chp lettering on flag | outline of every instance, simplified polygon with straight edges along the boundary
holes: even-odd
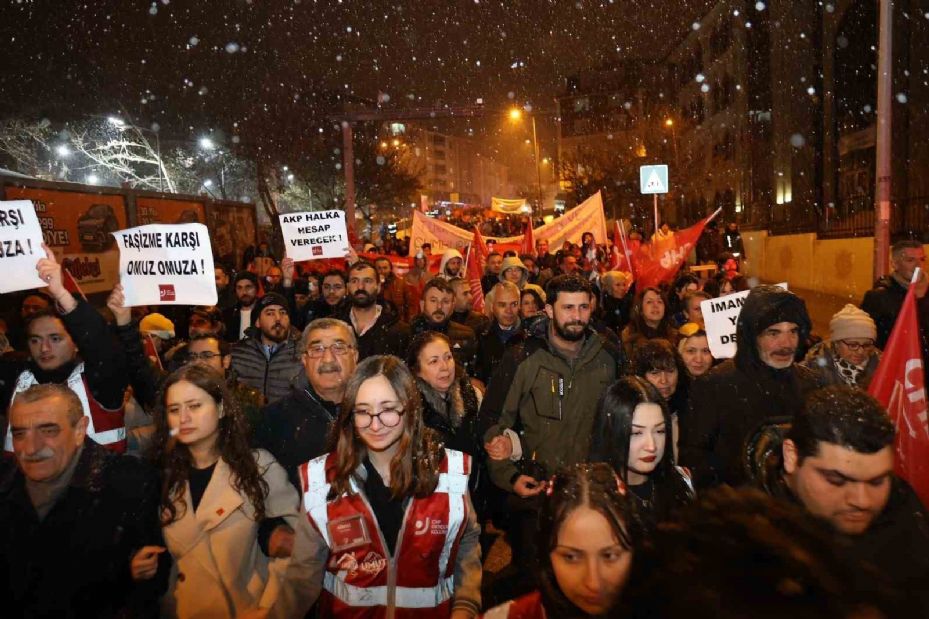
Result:
[[[659,242],[654,241],[640,246],[634,258],[633,263],[635,278],[638,283],[639,290],[649,287],[657,286],[664,282],[671,282],[689,254],[694,248],[699,237],[707,223],[719,213],[721,209],[717,209],[713,214],[694,225],[684,230],[671,233]]]
[[[924,504],[929,504],[929,413],[925,385],[925,375],[920,341],[914,283],[918,280],[920,272],[917,268],[876,371],[868,387],[868,392],[885,407],[896,428],[895,447],[895,472],[911,485]]]

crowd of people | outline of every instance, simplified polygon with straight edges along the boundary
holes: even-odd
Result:
[[[894,427],[882,406],[865,392],[916,268],[925,264],[922,244],[903,240],[892,247],[893,272],[878,281],[859,306],[848,304],[833,316],[827,333],[815,334],[803,299],[779,287],[756,283],[745,299],[737,325],[738,353],[726,360],[712,357],[700,303],[750,287],[732,267],[709,279],[683,272],[665,286],[639,288],[631,272],[609,269],[609,252],[586,233],[579,245],[566,244],[553,253],[543,240],[532,254],[490,251],[481,285],[486,309],[475,311],[460,252],[445,250],[436,273],[429,272],[428,247],[401,277],[387,256],[368,261],[351,251],[344,268],[311,274],[285,257],[261,275],[216,264],[217,307],[128,308],[118,284],[99,309],[67,290],[51,252],[35,266],[48,287],[20,294],[5,327],[10,350],[0,358],[0,396],[6,416],[5,456],[0,472],[0,586],[5,616],[40,617],[489,617],[888,617],[929,615],[929,520],[918,496],[894,471]],[[511,551],[510,566],[490,572],[483,561],[502,535]],[[922,318],[929,308],[925,277],[915,284]]]

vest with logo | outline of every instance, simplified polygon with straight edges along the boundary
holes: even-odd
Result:
[[[540,593],[536,591],[494,607],[479,617],[482,619],[546,619],[546,613],[543,606]]]
[[[79,363],[68,377],[66,384],[80,399],[85,417],[89,419],[87,431],[87,436],[100,445],[116,453],[125,453],[127,446],[127,438],[124,418],[125,412],[123,405],[118,409],[112,410],[106,409],[96,401],[92,394],[84,374],[84,363]],[[18,376],[11,403],[15,400],[16,396],[39,382],[31,371],[25,370]],[[5,451],[11,453],[13,449],[11,432],[8,428],[5,440]]]
[[[304,506],[311,523],[330,547],[320,600],[321,616],[329,617],[418,619],[423,618],[448,617],[451,612],[454,593],[454,573],[458,549],[468,516],[467,495],[471,456],[447,448],[439,470],[438,485],[433,493],[422,499],[413,497],[407,504],[393,557],[389,554],[375,516],[355,479],[351,480],[353,493],[327,500],[335,469],[336,455],[321,456],[299,467]]]

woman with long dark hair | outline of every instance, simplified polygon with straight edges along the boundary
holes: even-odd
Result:
[[[472,463],[470,455],[443,447],[438,435],[423,423],[421,399],[411,372],[394,356],[372,356],[361,362],[348,382],[330,441],[332,452],[298,467],[304,492],[293,557],[277,604],[270,614],[277,617],[302,617],[319,597],[320,616],[331,618],[366,616],[441,617],[462,619],[474,616],[480,608],[480,532],[468,493],[468,476]]]
[[[635,356],[631,359],[632,374],[644,378],[655,387],[668,406],[672,419],[672,440],[673,452],[677,460],[680,423],[685,423],[689,405],[690,378],[680,354],[667,340],[658,338],[646,341],[636,349]]]
[[[199,363],[182,367],[168,376],[163,384],[154,415],[153,457],[162,474],[161,518],[166,546],[174,561],[168,592],[163,601],[163,616],[229,618],[268,608],[273,605],[290,552],[297,515],[297,495],[284,470],[267,451],[249,449],[246,419],[228,390],[222,373]],[[148,547],[133,557],[132,570],[135,579],[153,578],[157,570],[157,555]]]
[[[633,358],[636,348],[645,341],[656,338],[663,338],[675,343],[677,339],[677,330],[673,327],[670,315],[667,310],[665,295],[657,287],[647,287],[637,293],[632,310],[631,320],[623,330],[621,336],[627,359]]]
[[[613,383],[602,396],[597,406],[590,460],[609,464],[619,475],[630,489],[646,522],[652,524],[668,519],[675,511],[692,500],[694,496],[689,474],[682,468],[675,466],[674,455],[668,440],[672,424],[671,415],[665,400],[651,383],[639,376],[627,376]]]
[[[641,528],[624,484],[608,465],[601,463],[577,465],[559,472],[548,483],[539,520],[538,544],[541,549],[538,578],[538,590],[494,608],[483,615],[484,619],[581,619],[603,616],[616,607],[631,569],[635,549],[642,538]]]

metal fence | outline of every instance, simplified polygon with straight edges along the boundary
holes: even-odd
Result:
[[[777,221],[745,227],[767,229],[770,235],[779,235],[809,233],[816,233],[818,237],[831,239],[873,236],[875,212],[872,206],[841,217],[831,213],[828,217],[822,213],[814,212],[792,213],[783,221]],[[893,240],[910,238],[929,243],[929,197],[917,197],[893,203],[891,213],[891,236]]]

